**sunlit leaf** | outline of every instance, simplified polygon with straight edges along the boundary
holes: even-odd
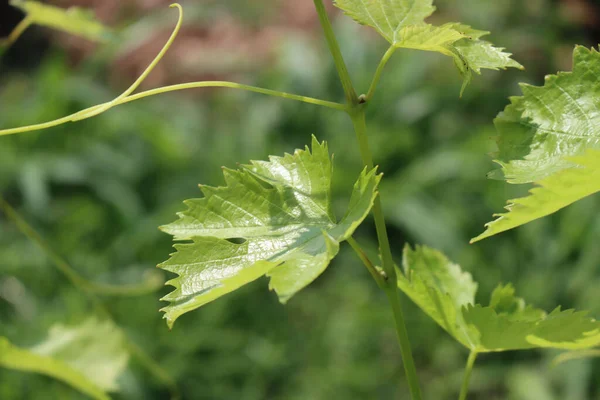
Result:
[[[558,172],[536,183],[540,186],[530,189],[530,194],[526,197],[510,200],[506,208],[508,212],[501,214],[494,214],[499,218],[486,224],[486,231],[472,240],[472,243],[519,226],[551,214],[577,201],[600,191],[600,150],[590,150],[581,156],[570,157],[565,160],[573,163],[571,167]]]
[[[335,0],[335,4],[347,14],[361,24],[375,28],[383,37],[391,43],[395,43],[401,40],[401,33],[402,28],[412,25],[420,24],[437,9],[432,5],[433,0]]]
[[[459,266],[450,262],[441,252],[425,247],[418,247],[414,250],[406,246],[403,261],[404,274],[399,274],[398,285],[417,305],[458,341],[470,350],[477,352],[492,352],[538,348],[581,349],[590,348],[600,344],[600,322],[588,317],[586,312],[576,312],[572,310],[561,311],[560,307],[548,314],[542,310],[526,305],[524,300],[515,296],[514,288],[510,285],[501,285],[493,292],[489,306],[483,306],[475,303],[476,285],[473,281],[470,274],[462,272]]]
[[[20,9],[26,14],[25,18],[28,23],[43,26],[62,31],[91,40],[98,41],[103,41],[111,38],[111,33],[104,25],[97,21],[91,11],[76,7],[65,9],[45,4],[35,1],[12,0],[10,4]]]
[[[574,52],[573,72],[564,72],[546,77],[546,84],[542,87],[522,85],[524,96],[511,98],[511,104],[498,117],[495,122],[499,134],[497,162],[502,168],[493,172],[494,177],[503,177],[510,183],[535,183],[541,187],[533,188],[529,197],[509,201],[508,213],[500,214],[497,220],[487,224],[487,231],[473,240],[473,242],[550,214],[580,199],[596,192],[600,189],[598,182],[598,161],[600,145],[600,54],[595,50],[577,46]],[[597,150],[586,152],[589,148]]]
[[[565,157],[579,155],[589,148],[600,148],[600,60],[600,52],[577,45],[573,55],[573,71],[546,76],[544,86],[540,87],[522,84],[523,96],[511,98],[511,104],[494,120],[498,131],[498,145],[497,162],[503,169],[496,171],[511,183],[522,183],[535,182],[573,165]]]
[[[56,325],[51,328],[47,339],[41,343],[31,348],[21,348],[12,344],[5,338],[0,337],[0,366],[16,370],[43,374],[62,381],[93,398],[100,399],[109,399],[107,392],[118,391],[117,379],[127,366],[129,357],[122,332],[110,322],[100,322],[92,317],[79,326],[71,327]]]
[[[331,187],[332,163],[325,143],[321,144],[313,137],[312,149],[298,150],[292,155],[287,154],[283,157],[270,157],[269,161],[255,161],[236,170],[224,169],[226,187],[200,186],[205,197],[186,201],[188,209],[179,215],[180,219],[162,229],[184,243],[175,245],[177,252],[159,267],[180,275],[167,283],[176,289],[162,299],[172,303],[163,309],[170,327],[180,315],[197,308],[266,274],[271,278],[270,286],[284,303],[319,276],[339,251],[339,243],[347,239],[367,215],[373,203],[380,178],[375,171],[363,171],[355,185],[348,210],[342,220],[337,223],[331,208]]]
[[[503,52],[503,48],[496,48],[491,43],[481,40],[481,37],[489,34],[489,32],[474,29],[469,26],[458,23],[450,23],[440,26],[427,25],[424,20],[435,11],[431,0],[337,0],[336,5],[361,24],[373,27],[396,48],[406,48],[436,52],[452,57],[464,80],[462,91],[471,80],[473,71],[479,74],[482,69],[505,69],[510,67],[523,68],[520,64],[510,58],[511,54]]]
[[[448,49],[452,44],[465,37],[465,35],[454,29],[452,23],[438,27],[427,24],[419,24],[410,26],[403,28],[400,35],[401,39],[395,42],[396,47],[408,48],[426,51],[430,51],[439,52],[451,56],[454,54]]]

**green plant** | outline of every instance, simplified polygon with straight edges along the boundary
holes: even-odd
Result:
[[[283,303],[318,277],[337,253],[341,242],[347,240],[388,298],[393,312],[412,398],[421,399],[420,390],[400,302],[400,289],[470,352],[460,398],[466,398],[471,371],[478,353],[546,347],[565,349],[584,349],[600,345],[600,324],[583,313],[556,310],[549,314],[525,305],[510,285],[497,287],[486,307],[474,303],[476,287],[471,278],[437,251],[426,248],[404,249],[404,272],[398,270],[393,260],[380,199],[377,190],[380,179],[369,148],[365,111],[373,97],[387,62],[398,49],[405,48],[436,52],[452,57],[464,81],[461,94],[472,78],[473,71],[521,66],[501,50],[480,39],[485,33],[457,23],[434,26],[423,22],[434,10],[431,1],[383,0],[371,2],[340,0],[336,4],[358,22],[373,27],[390,42],[390,47],[381,60],[367,93],[359,96],[354,87],[321,0],[315,0],[315,5],[345,93],[346,103],[338,103],[227,82],[198,82],[173,86],[132,94],[165,53],[177,34],[180,24],[153,63],[130,88],[114,100],[48,123],[1,131],[5,135],[40,129],[95,116],[117,105],[168,91],[202,87],[231,87],[311,103],[347,113],[354,126],[365,169],[356,182],[348,210],[339,223],[331,210],[331,182],[332,160],[326,144],[313,139],[312,147],[266,161],[254,161],[235,170],[224,169],[226,187],[202,187],[204,198],[187,200],[188,209],[180,214],[179,220],[162,228],[183,243],[176,245],[177,252],[160,267],[180,275],[169,282],[176,289],[163,299],[171,303],[163,309],[169,326],[181,315],[264,275],[270,277],[270,285]],[[594,144],[594,101],[593,67],[600,64],[596,52],[577,48],[575,72],[560,83],[550,77],[551,93],[535,93],[543,90],[528,87],[525,98],[516,99],[497,122],[500,131],[499,154],[506,176],[513,183],[538,182],[548,191],[556,191],[562,195],[551,199],[543,189],[534,189],[531,201],[515,201],[515,226],[553,211],[597,190],[595,152],[584,152]],[[367,256],[352,235],[370,211],[374,216],[380,248],[381,268]],[[563,128],[557,128],[560,118],[551,115],[567,116]],[[509,229],[490,225],[491,233]],[[511,221],[510,214],[501,221]]]

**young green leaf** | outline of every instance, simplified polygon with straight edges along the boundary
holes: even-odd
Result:
[[[487,224],[488,230],[472,240],[474,242],[550,214],[582,198],[597,192],[600,188],[598,181],[598,150],[600,146],[600,114],[598,110],[600,103],[600,52],[579,46],[574,49],[573,72],[564,72],[546,77],[545,85],[541,87],[521,85],[524,96],[511,98],[511,103],[495,121],[498,132],[498,150],[496,162],[502,166],[500,170],[493,171],[492,176],[502,176],[510,183],[516,184],[533,182],[540,186],[531,190],[529,197],[509,201],[508,213],[500,214],[498,219]]]
[[[510,67],[523,68],[520,64],[510,58],[511,54],[503,52],[503,48],[496,48],[491,43],[481,40],[481,37],[489,34],[489,32],[477,30],[459,23],[450,23],[440,26],[433,26],[423,21],[435,11],[432,0],[336,0],[335,4],[358,22],[374,28],[396,48],[407,48],[440,53],[453,58],[457,67],[464,79],[463,91],[472,78],[472,70],[480,75],[482,69],[505,69]]]
[[[600,322],[586,316],[586,312],[576,312],[572,310],[561,311],[559,307],[549,314],[541,310],[526,305],[523,299],[516,297],[512,285],[500,286],[492,293],[490,304],[486,306],[475,304],[476,285],[473,281],[470,274],[462,272],[459,266],[450,262],[441,252],[425,247],[417,247],[414,251],[408,245],[405,249],[403,262],[404,274],[398,275],[398,285],[418,306],[459,342],[473,352],[492,352],[538,348],[581,349],[594,347],[600,344]]]
[[[62,381],[92,398],[105,400],[110,398],[106,392],[118,390],[117,379],[126,367],[129,358],[122,332],[108,321],[104,322],[91,318],[78,327],[68,327],[61,325],[57,325],[51,328],[48,338],[43,342],[32,348],[27,349],[18,347],[10,343],[6,338],[0,337],[0,366],[20,371],[40,373]]]
[[[254,161],[238,170],[224,169],[226,187],[200,186],[205,197],[186,201],[188,209],[179,215],[179,220],[161,228],[176,239],[188,243],[174,245],[178,252],[158,267],[180,275],[167,283],[176,288],[162,299],[172,303],[163,308],[169,327],[182,314],[197,308],[266,274],[271,278],[270,286],[284,303],[319,276],[338,252],[340,242],[346,240],[361,223],[372,207],[380,177],[375,170],[363,171],[355,185],[346,216],[337,224],[331,208],[331,188],[332,164],[325,141],[321,145],[313,136],[312,153],[308,148],[280,157],[270,157],[269,161]]]
[[[348,15],[361,24],[375,28],[386,40],[393,44],[401,40],[400,30],[407,26],[416,25],[420,24],[437,9],[432,5],[433,0],[335,0],[335,5],[344,11]]]
[[[35,24],[62,31],[94,41],[104,41],[111,39],[111,32],[103,25],[95,19],[92,12],[77,7],[73,7],[66,9],[44,4],[36,1],[16,0],[12,0],[10,4],[20,9],[26,14],[21,30],[24,30],[27,26]]]

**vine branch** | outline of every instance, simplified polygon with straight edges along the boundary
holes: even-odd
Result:
[[[346,99],[349,105],[354,105],[359,103],[357,94],[355,90],[345,62],[335,35],[330,21],[322,0],[314,0],[314,2],[319,18],[322,27],[331,53],[346,96]]]
[[[385,219],[381,202],[380,195],[375,198],[372,210],[375,222],[377,235],[383,264],[383,268],[388,277],[383,288],[390,303],[394,317],[397,335],[401,350],[403,362],[412,399],[415,400],[421,400],[422,397],[409,338],[403,314],[400,295],[397,285],[397,281],[396,268],[393,260]],[[372,169],[374,165],[368,141],[364,107],[357,112],[350,115],[356,132],[357,139],[359,143],[363,163],[368,169]]]
[[[372,210],[383,263],[383,269],[387,275],[388,279],[383,281],[383,289],[390,303],[394,317],[395,325],[411,396],[413,400],[421,400],[421,393],[415,365],[403,315],[397,284],[396,272],[393,260],[380,198],[376,196]],[[315,5],[325,36],[345,93],[348,105],[348,112],[354,126],[360,150],[363,163],[369,170],[374,168],[373,158],[369,146],[366,126],[365,105],[363,99],[358,97],[354,88],[322,0],[314,0]],[[380,76],[383,65],[378,69]],[[388,52],[387,60],[391,55],[391,51]]]

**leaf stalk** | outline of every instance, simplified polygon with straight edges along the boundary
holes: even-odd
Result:
[[[378,270],[368,257],[364,251],[358,243],[352,236],[347,241],[368,270],[369,271],[379,287],[383,290],[385,289],[385,281],[387,278],[387,273],[385,279],[380,270]]]
[[[365,99],[366,102],[370,101],[373,97],[386,65],[390,59],[397,49],[396,47],[392,45],[388,49],[382,58],[378,66],[371,84],[368,92]]]
[[[459,396],[459,400],[466,400],[468,393],[470,380],[473,368],[478,355],[477,351],[471,351],[470,355],[469,355],[465,369],[461,391]]]

